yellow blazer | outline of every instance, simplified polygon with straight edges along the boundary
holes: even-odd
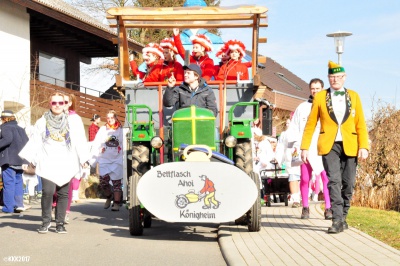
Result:
[[[302,140],[301,147],[302,150],[307,150],[309,149],[313,134],[318,120],[320,120],[320,130],[317,147],[318,147],[318,155],[325,155],[329,153],[333,146],[339,126],[340,126],[343,142],[344,151],[347,156],[357,156],[359,149],[363,148],[369,150],[368,133],[361,103],[359,96],[355,91],[345,89],[346,105],[346,109],[342,124],[338,126],[338,123],[333,110],[330,90],[326,89],[316,94],[313,101],[312,108],[305,127]]]

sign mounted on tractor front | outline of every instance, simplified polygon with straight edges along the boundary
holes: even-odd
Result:
[[[247,174],[235,166],[224,163],[214,162],[177,162],[173,163],[166,163],[153,168],[142,176],[138,184],[137,191],[139,199],[149,212],[161,219],[170,222],[193,222],[216,223],[227,222],[232,221],[240,217],[249,210],[256,200],[258,193],[255,183],[251,180]]]

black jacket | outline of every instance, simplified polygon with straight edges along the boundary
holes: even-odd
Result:
[[[212,90],[207,84],[203,78],[200,79],[199,87],[196,92],[193,92],[187,84],[183,82],[179,87],[175,87],[173,88],[167,87],[164,94],[163,101],[164,106],[169,107],[173,106],[177,104],[177,109],[188,107],[192,105],[197,105],[195,106],[206,108],[212,111],[216,117],[217,116],[218,110],[214,93]]]
[[[28,141],[27,135],[24,129],[17,125],[17,121],[10,121],[5,123],[0,126],[1,131],[0,132],[0,166],[8,165],[19,166],[28,162],[24,160],[18,155]]]

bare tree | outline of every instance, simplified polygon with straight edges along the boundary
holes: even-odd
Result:
[[[182,7],[186,0],[139,0],[135,1],[131,0],[102,0],[98,1],[92,0],[68,0],[70,3],[82,11],[89,14],[95,18],[100,21],[104,21],[106,16],[106,10],[113,7],[126,7],[130,6],[141,7]],[[145,44],[152,42],[159,42],[164,38],[172,36],[172,32],[168,30],[162,29],[147,29],[143,28],[141,29],[133,29],[128,32],[129,37],[134,40],[139,42]],[[204,0],[208,6],[220,6],[220,0]],[[219,35],[219,31],[214,29],[209,31]]]

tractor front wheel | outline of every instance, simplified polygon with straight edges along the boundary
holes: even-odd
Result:
[[[235,150],[235,162],[236,166],[249,175],[253,172],[253,165],[252,154],[251,141],[247,140],[237,144]]]
[[[255,202],[251,208],[247,213],[248,229],[249,232],[255,232],[260,231],[261,227],[261,204],[260,195],[261,197],[260,188],[260,181],[257,173],[251,172],[250,175],[251,178],[254,182],[256,186],[258,192],[257,195]]]
[[[135,172],[133,172],[133,176],[131,176],[129,186],[130,202],[128,211],[129,213],[129,230],[131,235],[134,236],[139,236],[143,234],[143,216],[142,211],[139,200],[138,200],[136,192],[137,184],[140,178],[140,176]]]

